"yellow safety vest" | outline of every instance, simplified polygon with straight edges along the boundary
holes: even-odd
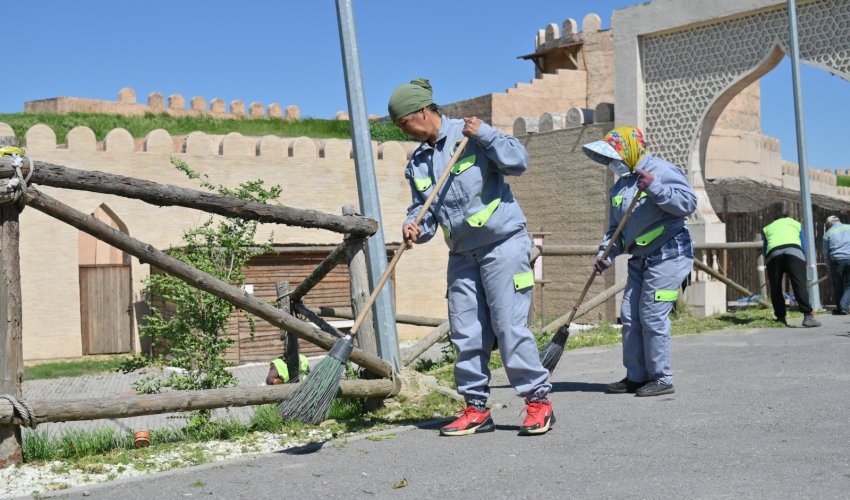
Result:
[[[275,367],[276,367],[280,378],[284,383],[288,383],[290,379],[288,368],[284,360],[280,358],[275,358],[270,364]],[[309,372],[309,361],[307,357],[302,354],[299,354],[299,371],[301,375],[303,375]]]
[[[763,228],[763,230],[767,243],[767,248],[766,253],[770,253],[773,249],[781,246],[794,245],[802,248],[802,243],[800,233],[802,228],[801,223],[789,217],[778,219]]]

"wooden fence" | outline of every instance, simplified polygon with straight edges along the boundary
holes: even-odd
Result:
[[[42,185],[98,192],[134,198],[159,206],[175,205],[198,209],[221,215],[304,227],[319,228],[345,234],[345,239],[300,283],[289,290],[279,282],[275,284],[275,294],[280,301],[280,308],[219,280],[60,202],[33,188],[20,192],[27,205],[83,231],[203,290],[216,296],[286,332],[287,363],[297,362],[297,343],[290,341],[296,337],[327,350],[337,341],[337,332],[302,302],[305,296],[345,259],[349,270],[349,290],[353,311],[357,312],[365,302],[366,281],[364,239],[377,230],[375,221],[356,216],[349,207],[339,216],[304,210],[246,202],[235,198],[155,183],[101,172],[76,170],[36,161],[31,180]],[[20,276],[18,244],[20,203],[0,203],[0,394],[6,397],[0,399],[0,466],[21,461],[21,425],[68,420],[84,420],[267,403],[278,401],[294,390],[295,385],[170,393],[137,397],[55,402],[26,402],[21,400],[22,374]],[[757,227],[776,210],[736,223],[730,214],[727,223],[742,236],[739,242],[698,247],[699,270],[717,279],[743,282],[745,291],[755,291],[758,280],[756,269],[759,243],[750,241]],[[377,356],[377,344],[368,317],[358,335],[360,346],[351,353],[351,360],[377,376],[378,380],[347,381],[341,387],[340,394],[367,397],[386,397],[399,391],[398,381],[392,380],[393,368]],[[412,351],[420,353],[448,332],[448,322],[431,318],[412,318],[436,328]],[[596,246],[549,246],[542,248],[542,255],[595,255]],[[621,282],[586,303],[584,312],[614,295]],[[11,159],[3,158],[0,162],[0,180],[17,175]],[[730,252],[741,252],[740,256],[730,259]],[[406,365],[416,357],[410,355],[404,359]],[[4,191],[9,182],[2,182],[0,192]],[[308,322],[287,311],[296,312]]]
[[[170,256],[56,200],[32,187],[27,188],[25,180],[43,185],[111,194],[138,199],[158,206],[173,205],[197,209],[225,216],[304,227],[325,229],[346,235],[344,241],[287,296],[296,311],[304,296],[344,258],[348,258],[351,287],[362,285],[366,271],[363,255],[363,240],[377,230],[377,222],[349,212],[344,215],[331,215],[315,211],[248,202],[236,198],[95,171],[76,170],[41,162],[30,162],[26,177],[20,158],[3,157],[0,161],[0,179],[15,179],[0,182],[0,193],[7,193],[0,201],[0,466],[17,463],[22,459],[20,426],[52,421],[97,419],[124,416],[269,403],[282,400],[295,386],[206,391],[178,392],[129,398],[109,398],[56,403],[23,401],[20,394],[23,374],[19,245],[19,214],[23,203],[91,235],[199,289],[214,295],[286,332],[290,338],[298,337],[327,350],[338,340],[337,332],[319,320],[319,326],[305,321],[288,312],[290,308],[279,308]],[[385,397],[398,391],[398,383],[387,379],[393,376],[393,367],[378,357],[373,329],[364,327],[358,334],[360,346],[352,351],[350,359],[376,376],[377,380],[348,381],[340,388],[341,394],[369,397]],[[356,298],[364,292],[353,288],[351,304],[355,311],[363,304]],[[2,137],[0,145],[16,145],[15,137]],[[298,343],[287,342],[293,352]]]

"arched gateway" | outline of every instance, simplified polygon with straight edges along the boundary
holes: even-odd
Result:
[[[712,2],[658,0],[616,11],[612,19],[615,49],[615,96],[618,124],[637,124],[645,129],[655,153],[674,163],[686,167],[700,198],[700,205],[692,228],[696,241],[725,241],[725,232],[708,199],[704,187],[705,154],[708,140],[718,116],[735,95],[776,66],[785,54],[790,54],[790,38],[787,3],[774,0],[743,0]],[[850,80],[850,2],[843,0],[796,0],[801,61]]]

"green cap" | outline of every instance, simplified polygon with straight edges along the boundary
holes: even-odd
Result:
[[[394,123],[397,119],[424,108],[434,103],[432,93],[432,88],[429,81],[424,78],[418,78],[407,84],[398,85],[392,93],[389,100],[388,109],[391,119]]]

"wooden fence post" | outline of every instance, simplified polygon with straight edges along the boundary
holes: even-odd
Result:
[[[365,240],[361,238],[351,238],[346,236],[348,264],[349,268],[352,309],[355,317],[359,314],[363,306],[370,296],[370,292],[365,252]],[[363,351],[379,357],[378,346],[373,320],[373,315],[371,311],[366,314],[357,334],[359,346]],[[343,215],[350,216],[357,215],[357,208],[347,205],[342,208]]]
[[[345,239],[347,246],[347,252],[352,310],[355,318],[359,315],[370,295],[367,265],[365,251],[366,240],[362,238],[353,238],[347,235]],[[373,320],[373,314],[370,310],[365,316],[357,333],[359,347],[366,352],[380,357],[377,335]],[[384,400],[377,398],[367,398],[364,402],[367,411],[372,411],[381,408]],[[346,216],[359,215],[355,206],[347,205],[342,207],[342,213]],[[362,378],[372,378],[369,373],[364,373]]]
[[[766,287],[765,261],[763,253],[759,251],[757,259],[757,276],[759,288],[756,294],[763,294],[764,297],[768,296],[769,292],[765,287]],[[763,241],[762,235],[757,233],[755,240],[760,243]]]
[[[281,334],[285,341],[284,359],[289,373],[290,382],[298,381],[300,375],[299,348],[298,337],[289,333],[281,329]],[[288,312],[290,311],[290,299],[286,294],[289,290],[289,281],[280,281],[276,283],[276,293],[278,308]]]
[[[21,386],[23,375],[21,292],[20,281],[19,242],[19,210],[15,203],[0,207],[0,395],[10,395],[19,399],[22,395]],[[0,467],[22,463],[21,430],[18,425],[0,425]],[[17,145],[17,139],[13,136],[0,137],[0,145]]]

